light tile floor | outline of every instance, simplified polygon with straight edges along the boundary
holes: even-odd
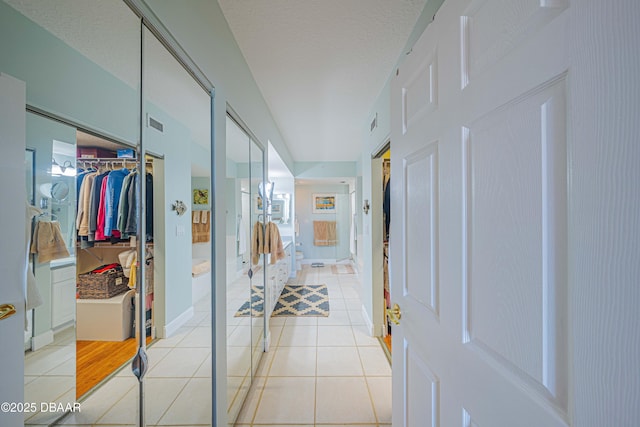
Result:
[[[272,343],[270,351],[263,355],[257,374],[237,421],[237,426],[334,426],[356,425],[362,427],[391,425],[391,369],[378,340],[369,336],[361,312],[361,284],[356,274],[333,274],[329,266],[321,268],[307,268],[296,278],[299,284],[327,284],[330,300],[330,317],[271,318]],[[211,327],[210,298],[206,297],[195,305],[195,315],[172,337],[158,341],[148,348],[150,366],[146,378],[146,422],[148,426],[211,426]],[[60,423],[66,426],[136,426],[138,381],[132,376],[129,366],[125,368],[82,402],[82,412],[70,415]],[[246,319],[233,317],[236,309],[231,306],[227,318],[230,322],[229,341],[234,341],[233,333],[241,330]],[[230,356],[238,346],[230,346]]]
[[[361,312],[361,284],[357,274],[332,274],[329,265],[318,268],[306,267],[298,276],[296,283],[301,284],[327,284],[330,300],[330,317],[279,317],[271,319],[272,348],[264,356],[258,370],[256,379],[237,420],[236,426],[348,426],[355,425],[363,427],[391,425],[391,368],[378,340],[369,336]]]
[[[146,426],[211,426],[211,329],[210,298],[206,296],[194,306],[195,314],[185,325],[170,338],[158,340],[146,350],[150,364],[145,380],[146,403],[145,408]],[[127,427],[136,425],[138,398],[138,382],[131,372],[129,366],[125,366],[119,373],[92,393],[81,404],[81,412],[66,417],[60,424],[66,426],[94,426]]]

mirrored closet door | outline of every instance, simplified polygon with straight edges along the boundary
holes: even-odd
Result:
[[[245,127],[240,124],[239,118],[228,116],[226,123],[227,145],[226,195],[227,207],[226,217],[227,261],[227,408],[229,425],[233,425],[245,399],[264,350],[264,289],[265,277],[264,260],[257,246],[258,234],[263,234],[264,220],[264,207],[260,193],[263,181],[264,167],[264,150],[249,134]]]
[[[76,193],[75,188],[76,160],[76,130],[71,126],[28,112],[26,124],[27,149],[32,158],[30,174],[26,176],[28,186],[34,188],[27,219],[31,220],[32,235],[29,248],[27,318],[27,332],[25,336],[25,402],[51,402],[65,406],[76,402],[76,374],[75,281],[76,274],[75,243]],[[35,410],[25,415],[25,424],[30,425],[51,423],[62,414],[43,411],[38,404]]]

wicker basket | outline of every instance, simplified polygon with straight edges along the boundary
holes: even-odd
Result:
[[[78,275],[78,298],[83,299],[107,299],[115,296],[129,290],[128,284],[128,280],[124,275],[123,270],[112,271],[101,274],[86,273]]]

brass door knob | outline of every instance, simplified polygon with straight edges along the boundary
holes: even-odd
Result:
[[[16,313],[16,310],[14,305],[10,304],[4,304],[0,305],[0,320],[10,317]]]
[[[394,324],[399,325],[400,323],[401,315],[401,311],[400,307],[397,303],[391,308],[386,310],[389,318]]]

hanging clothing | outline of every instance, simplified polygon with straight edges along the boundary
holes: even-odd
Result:
[[[252,264],[258,264],[260,254],[270,254],[270,263],[275,264],[279,259],[283,259],[285,255],[281,238],[278,227],[275,223],[270,222],[265,225],[258,221],[254,225],[252,240]]]
[[[27,203],[26,206],[26,217],[25,238],[26,242],[25,265],[26,272],[25,301],[25,332],[28,328],[28,320],[26,317],[26,312],[43,304],[43,299],[37,287],[37,285],[29,255],[30,251],[32,234],[32,221],[35,216],[41,213],[41,211]]]
[[[252,240],[252,246],[251,250],[252,260],[252,264],[254,265],[258,264],[260,255],[262,253],[264,245],[264,233],[263,224],[257,220],[253,227]]]
[[[76,227],[79,236],[87,236],[89,232],[90,203],[91,191],[94,179],[99,174],[95,173],[86,174],[81,183],[81,188],[78,197],[78,210],[76,218]]]
[[[388,178],[384,188],[383,208],[385,228],[384,230],[385,234],[384,239],[388,240],[389,237],[390,223],[391,216],[390,211],[390,193],[391,191],[390,178]]]
[[[105,193],[105,218],[104,233],[105,237],[113,237],[120,238],[120,233],[117,228],[117,220],[118,204],[120,200],[120,194],[122,190],[122,185],[125,178],[129,173],[128,169],[124,168],[112,171],[109,175]]]
[[[128,197],[128,208],[124,232],[130,235],[135,235],[137,232],[137,191],[136,191],[138,183],[139,177],[139,173],[136,171],[131,181],[127,197]]]
[[[92,185],[90,201],[89,226],[88,238],[87,240],[91,242],[96,240],[95,235],[97,228],[97,219],[99,207],[100,200],[100,196],[102,185],[103,180],[108,176],[110,172],[106,171],[97,175],[94,180]]]
[[[153,175],[150,173],[146,173],[146,180],[145,209],[146,231],[146,241],[153,241],[153,199]]]
[[[101,186],[99,200],[99,205],[97,215],[97,222],[95,236],[95,241],[105,240],[104,227],[105,229],[105,218],[106,206],[105,208],[106,189],[108,184],[109,176],[106,176],[103,180]]]
[[[69,257],[70,255],[66,247],[59,223],[58,221],[37,221],[33,234],[30,252],[38,255],[38,262],[42,263],[57,259]]]
[[[126,227],[126,223],[128,212],[129,200],[128,196],[130,187],[136,171],[130,173],[124,178],[118,204],[117,219],[116,225],[118,230],[121,234],[121,238],[125,239],[129,237],[129,234],[125,231]]]
[[[266,226],[264,238],[264,242],[263,253],[270,254],[270,263],[275,264],[279,260],[284,258],[285,254],[278,226],[272,222],[268,222]]]

